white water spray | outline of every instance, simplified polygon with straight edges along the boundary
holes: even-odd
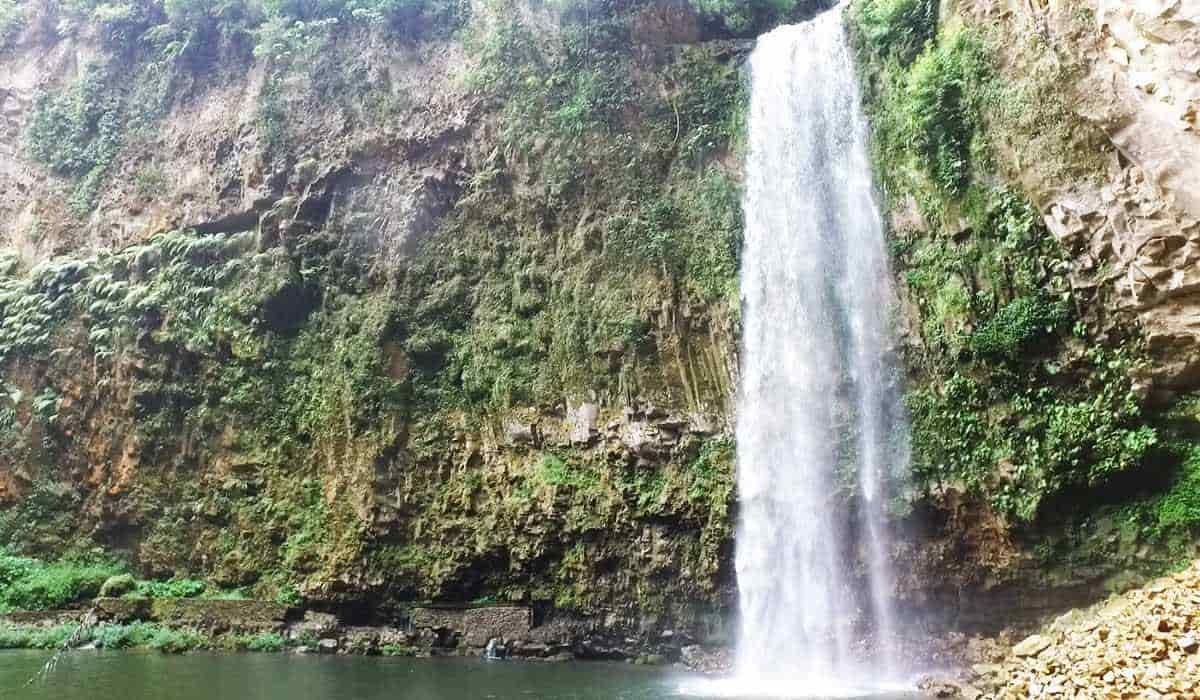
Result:
[[[756,694],[775,686],[786,694],[831,695],[840,690],[876,686],[893,671],[886,643],[866,654],[856,643],[863,629],[872,629],[879,640],[890,639],[894,627],[883,511],[890,474],[907,467],[907,432],[894,375],[887,359],[892,342],[889,318],[895,303],[880,216],[873,195],[866,126],[839,8],[804,24],[782,27],[760,38],[751,58],[752,87],[745,203],[746,228],[741,276],[744,316],[741,384],[737,410],[738,483],[741,513],[736,560],[741,617],[736,684]],[[847,518],[847,491],[857,484],[857,518]]]

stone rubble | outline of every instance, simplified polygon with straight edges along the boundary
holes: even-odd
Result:
[[[1042,630],[1015,644],[1000,663],[975,665],[974,670],[979,676],[973,685],[982,691],[978,697],[994,700],[1014,700],[1026,698],[1164,698],[1188,700],[1200,697],[1200,561],[1183,571],[1157,580],[1147,586],[1113,598],[1090,609],[1064,614]]]

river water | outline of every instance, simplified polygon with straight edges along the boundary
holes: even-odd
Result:
[[[45,651],[0,651],[0,698],[6,700],[444,700],[658,700],[684,697],[680,689],[693,679],[674,669],[595,662],[542,663],[536,662],[489,662],[473,659],[417,659],[373,657],[343,657],[285,654],[242,654],[196,653],[177,655],[132,651],[77,651],[64,655],[50,677],[27,688],[25,683],[50,656]]]

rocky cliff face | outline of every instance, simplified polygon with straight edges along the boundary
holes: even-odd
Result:
[[[914,519],[930,537],[909,552],[917,579],[950,582],[937,604],[965,624],[984,623],[1000,607],[1042,610],[1085,598],[1099,586],[1115,586],[1195,553],[1195,504],[1194,311],[1191,286],[1196,191],[1197,9],[1188,3],[863,2],[855,4],[851,22],[862,61],[865,93],[876,128],[876,160],[891,213],[893,244],[905,301],[904,329],[914,435]],[[944,573],[963,559],[974,563],[953,576]]]
[[[0,149],[0,229],[4,245],[0,345],[5,381],[0,447],[0,536],[7,545],[51,556],[99,546],[131,559],[148,576],[195,575],[258,595],[386,609],[390,602],[504,600],[598,618],[611,629],[683,625],[721,630],[706,617],[729,602],[732,489],[729,401],[736,365],[736,269],[740,230],[736,152],[744,45],[732,37],[766,18],[748,14],[737,31],[683,3],[599,3],[590,12],[508,3],[421,2],[396,11],[370,4],[272,6],[144,3],[26,6],[0,55],[4,143]]]
[[[1039,7],[1022,3],[985,9],[988,14],[1008,10],[1011,31],[1036,32],[1067,62],[1075,79],[1062,86],[1077,116],[1103,137],[1090,176],[1053,181],[1039,177],[1036,166],[1017,154],[1013,166],[1034,200],[1046,214],[1046,224],[1072,257],[1071,284],[1084,297],[1103,299],[1108,324],[1137,324],[1152,360],[1145,373],[1155,389],[1169,392],[1195,389],[1197,382],[1195,267],[1200,198],[1200,138],[1196,121],[1200,102],[1200,7],[1184,2],[1100,3]],[[1014,56],[1011,69],[1019,70],[1021,58]]]
[[[131,559],[147,576],[193,575],[262,596],[382,610],[405,601],[514,601],[639,634],[686,627],[717,641],[731,598],[733,490],[730,396],[736,381],[740,145],[745,37],[824,3],[749,3],[717,11],[712,3],[609,1],[576,7],[440,0],[393,7],[385,3],[34,3],[0,13],[0,367],[0,541],[50,557],[98,546]],[[965,625],[988,618],[987,600],[1028,600],[1029,586],[1061,585],[1081,594],[1121,569],[1149,572],[1191,553],[1200,510],[1195,302],[1197,18],[1189,3],[1022,3],[858,0],[851,10],[905,308],[902,326],[914,429],[913,481],[895,505],[904,593],[916,606],[933,601]]]

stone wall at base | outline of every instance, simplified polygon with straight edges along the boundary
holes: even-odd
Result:
[[[528,639],[533,628],[532,610],[526,607],[512,606],[489,606],[470,608],[413,608],[410,614],[410,626],[417,634],[441,641],[455,641],[469,648],[484,648],[491,639],[498,639],[505,643]]]
[[[289,607],[268,601],[250,600],[216,600],[181,598],[139,599],[115,598],[99,598],[94,602],[100,620],[113,622],[150,621],[174,627],[183,627],[217,633],[228,632],[249,633],[278,631],[284,628]]]
[[[270,601],[167,598],[156,599],[103,597],[81,604],[81,609],[0,614],[0,626],[43,629],[80,622],[93,608],[99,625],[123,625],[142,622],[165,628],[199,633],[204,639],[199,648],[240,649],[248,637],[267,634],[282,637],[282,647],[301,652],[419,656],[479,656],[494,641],[493,651],[504,657],[540,660],[596,659],[651,663],[680,662],[697,670],[714,671],[728,666],[729,644],[723,626],[706,633],[692,633],[683,628],[639,631],[614,619],[558,615],[536,622],[531,607],[508,605],[426,605],[397,610],[394,618],[374,624],[348,624],[335,613],[287,607]]]

